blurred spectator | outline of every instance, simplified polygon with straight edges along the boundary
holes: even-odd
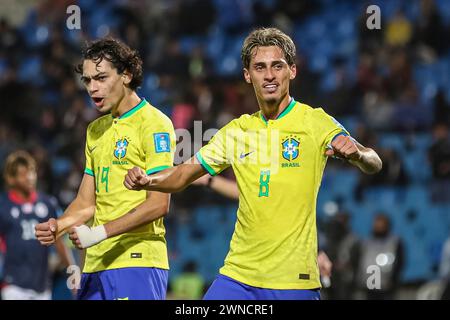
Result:
[[[448,126],[450,126],[450,103],[446,101],[446,99],[445,94],[443,90],[439,90],[437,94],[436,95],[434,102],[434,123],[443,123],[447,125]]]
[[[172,112],[171,118],[173,122],[175,129],[183,128],[188,130],[192,128],[194,117],[196,114],[195,99],[194,95],[190,92],[186,92],[181,98],[176,100],[173,107]]]
[[[362,242],[361,246],[360,261],[358,275],[358,282],[359,288],[363,290],[366,299],[373,300],[389,300],[394,299],[397,290],[399,286],[400,276],[403,268],[404,258],[403,245],[401,240],[398,236],[391,234],[391,227],[389,218],[383,213],[378,213],[375,217],[372,228],[372,236],[368,239]],[[380,288],[369,288],[370,276],[380,277],[379,279]],[[379,272],[371,273],[369,267],[379,267]]]
[[[395,111],[392,124],[393,129],[407,133],[410,132],[420,132],[429,129],[432,121],[432,117],[431,110],[422,105],[421,105],[416,88],[414,86],[410,85],[402,92],[395,107]]]
[[[432,200],[435,202],[450,202],[450,194],[448,191],[450,188],[450,146],[449,129],[447,125],[438,123],[433,127],[433,143],[428,152],[429,159],[431,164],[433,176],[432,187]]]
[[[364,198],[364,194],[368,187],[369,188],[376,187],[403,186],[407,185],[409,179],[406,173],[402,159],[395,149],[387,148],[379,148],[379,155],[383,162],[382,170],[377,175],[360,175],[360,178],[354,194],[356,200],[361,202]]]
[[[327,252],[333,264],[332,284],[328,291],[328,299],[352,299],[356,286],[356,277],[358,269],[359,257],[359,248],[360,242],[358,238],[352,231],[349,223],[350,217],[347,212],[340,212],[334,216],[327,226]]]
[[[413,27],[411,23],[407,18],[402,10],[398,10],[394,16],[387,24],[385,36],[385,40],[386,44],[393,47],[398,47],[396,46],[402,47],[406,46],[411,40],[412,36]]]
[[[364,92],[374,91],[381,86],[381,77],[377,72],[375,55],[367,53],[362,53],[359,57],[359,63],[357,71],[357,75],[356,86],[359,95],[366,93]]]
[[[168,75],[175,76],[182,78],[186,78],[189,74],[189,62],[188,58],[181,50],[179,41],[175,39],[169,39],[169,41],[166,45],[164,53],[162,59],[155,68],[155,71]]]
[[[415,32],[419,57],[426,62],[431,62],[436,59],[437,56],[443,54],[448,47],[448,41],[442,41],[448,37],[448,32],[446,32],[441,16],[435,4],[434,0],[420,0],[420,14],[416,26]]]
[[[18,33],[14,28],[9,25],[8,21],[4,18],[0,18],[0,55],[4,54],[6,55],[10,55],[15,51],[18,49],[20,39]]]
[[[390,98],[394,99],[398,99],[403,93],[407,89],[411,87],[412,81],[412,71],[410,58],[406,49],[394,48],[396,49],[389,50],[386,63],[388,64],[388,71],[387,75],[384,79],[383,87],[384,85]]]
[[[184,300],[184,299],[191,300],[197,300],[201,299],[204,293],[205,287],[205,281],[203,277],[198,273],[196,263],[193,261],[188,261],[183,268],[183,272],[175,277],[172,281],[172,298]]]
[[[345,66],[345,58],[337,58],[334,62],[334,68],[332,72],[334,73],[334,80],[335,84],[331,91],[327,93],[325,101],[323,105],[327,106],[330,112],[333,116],[342,118],[342,116],[351,114],[355,112],[355,106],[354,95],[352,89],[351,82],[347,70]]]
[[[395,111],[395,106],[392,101],[388,96],[386,91],[383,89],[376,91],[369,91],[364,95],[363,100],[363,104],[362,115],[364,120],[368,127],[374,130],[385,131],[389,130],[392,126],[393,120],[393,115]]]
[[[192,79],[204,79],[209,77],[211,73],[211,68],[212,62],[206,55],[202,46],[196,46],[192,51],[189,57],[189,74]]]

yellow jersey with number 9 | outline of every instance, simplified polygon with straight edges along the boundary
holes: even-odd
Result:
[[[173,165],[176,140],[173,126],[170,119],[143,99],[139,104],[121,116],[115,118],[110,113],[95,120],[88,126],[85,151],[86,157],[85,173],[94,177],[96,192],[96,208],[92,226],[104,224],[125,214],[145,201],[147,197],[147,191],[133,191],[126,189],[123,183],[127,170],[137,166],[143,168],[149,174],[155,173]],[[165,269],[169,269],[163,219],[161,218],[153,222],[140,227],[130,232],[107,239],[100,243],[87,249],[84,272],[95,272],[105,270],[128,267],[155,267]]]
[[[267,121],[260,111],[250,115],[244,115],[232,121],[220,130],[216,134],[195,156],[211,175],[216,175],[231,165],[235,174],[240,193],[236,224],[230,245],[230,249],[220,273],[250,286],[272,289],[312,289],[321,287],[317,262],[316,201],[327,158],[324,153],[335,136],[348,133],[339,123],[320,108],[315,109],[291,99],[290,103],[277,119]]]

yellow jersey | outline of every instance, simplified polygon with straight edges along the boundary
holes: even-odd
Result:
[[[321,287],[317,259],[316,201],[323,173],[327,160],[325,152],[334,137],[348,133],[339,123],[320,108],[315,109],[291,99],[290,103],[277,119],[267,121],[260,111],[250,115],[246,114],[232,121],[220,130],[216,134],[195,156],[212,176],[231,166],[235,173],[240,194],[235,228],[230,245],[230,249],[220,273],[250,286],[272,289],[312,289]]]
[[[85,173],[94,177],[96,189],[96,208],[93,220],[93,226],[104,224],[125,214],[145,201],[147,195],[146,191],[133,191],[126,189],[123,183],[127,170],[137,166],[145,169],[147,174],[155,173],[173,165],[176,140],[173,126],[169,118],[160,111],[143,99],[139,104],[119,117],[113,117],[110,113],[95,120],[88,126],[85,151],[86,157]],[[140,227],[132,231],[107,239],[100,243],[87,249],[84,269],[87,273],[126,267],[155,267],[165,269],[169,269],[163,219],[161,218],[153,222]]]

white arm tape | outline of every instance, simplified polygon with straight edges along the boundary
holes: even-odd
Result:
[[[92,246],[106,239],[107,237],[106,231],[103,225],[101,225],[91,228],[85,225],[80,225],[82,226],[75,227],[76,232],[82,248],[87,248]]]

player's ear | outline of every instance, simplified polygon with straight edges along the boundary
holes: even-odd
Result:
[[[293,80],[296,76],[297,71],[295,62],[294,65],[293,63],[290,67],[289,65],[290,73],[290,80]]]
[[[132,76],[128,71],[124,71],[122,74],[122,77],[125,85],[129,85],[132,80]]]
[[[251,78],[249,72],[247,68],[244,68],[243,71],[244,77],[246,82],[250,84],[252,83],[251,80]]]

